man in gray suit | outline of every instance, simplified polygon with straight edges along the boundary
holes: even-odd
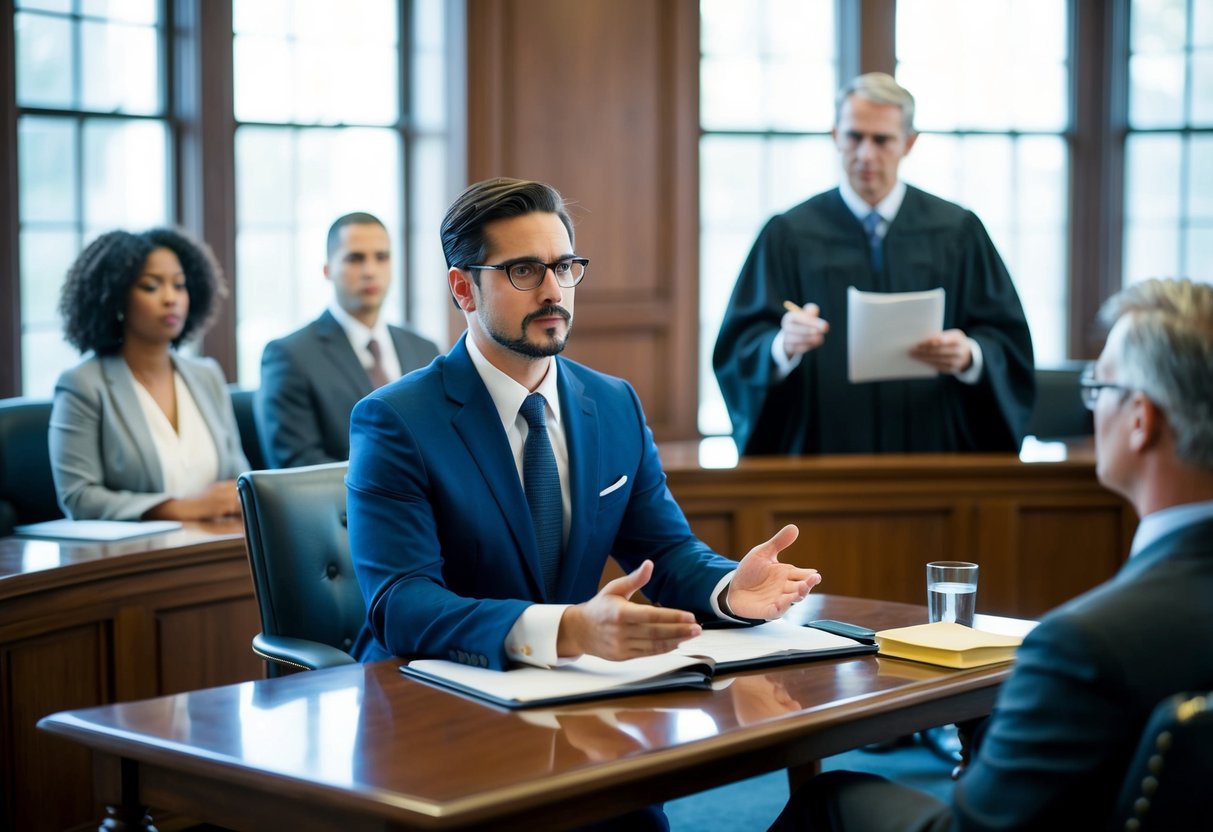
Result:
[[[950,803],[870,774],[834,770],[818,776],[797,791],[772,829],[776,832],[913,832],[1106,829],[1133,750],[1155,705],[1171,694],[1213,689],[1213,662],[1208,661],[1213,634],[1213,402],[1213,286],[1178,280],[1148,280],[1127,287],[1105,304],[1103,318],[1112,325],[1099,360],[1081,382],[1083,401],[1094,413],[1098,479],[1131,502],[1141,518],[1128,559],[1113,579],[1048,613],[1020,646],[1012,673],[1000,691],[992,716],[975,733],[970,762],[957,781]]]
[[[355,403],[375,389],[429,363],[439,353],[435,344],[411,331],[386,323],[380,313],[391,279],[391,244],[385,225],[373,215],[359,212],[343,215],[332,224],[327,235],[327,262],[323,271],[335,290],[332,304],[318,319],[290,334],[267,345],[262,355],[261,384],[254,401],[260,443],[268,466],[274,468],[294,467],[349,459],[349,415]]]

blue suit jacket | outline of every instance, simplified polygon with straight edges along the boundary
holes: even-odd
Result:
[[[461,338],[447,356],[361,400],[352,413],[348,493],[349,538],[355,569],[368,609],[368,622],[351,652],[365,662],[390,655],[440,657],[498,669],[506,666],[505,637],[519,616],[532,602],[579,603],[596,594],[607,555],[613,555],[627,571],[651,557],[656,567],[644,594],[663,604],[711,618],[710,591],[737,563],[715,554],[692,534],[686,519],[668,491],[655,444],[634,390],[625,382],[559,357],[559,395],[569,454],[572,519],[555,597],[545,597],[536,543],[524,491],[498,414]],[[626,476],[625,484],[605,496],[600,493]]]

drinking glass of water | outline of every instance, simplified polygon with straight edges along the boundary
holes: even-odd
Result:
[[[972,627],[974,620],[978,573],[977,563],[954,561],[939,561],[927,564],[928,605],[930,622],[953,622]]]

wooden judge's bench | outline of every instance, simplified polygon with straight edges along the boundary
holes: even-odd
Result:
[[[661,449],[671,488],[697,533],[717,550],[738,558],[787,522],[799,525],[802,537],[785,553],[785,559],[821,570],[824,593],[925,604],[925,562],[940,559],[974,560],[981,565],[978,612],[1031,618],[1110,577],[1124,560],[1137,519],[1127,504],[1097,484],[1090,447],[1052,448],[1053,461],[1025,462],[1012,455],[855,456],[721,460],[711,454],[712,442],[664,445]],[[197,689],[259,677],[262,671],[249,643],[259,624],[240,522],[189,525],[176,532],[114,543],[72,543],[10,537],[0,539],[0,829],[95,828],[101,809],[91,798],[93,777],[87,750],[35,729],[36,720],[55,711]]]
[[[1021,457],[1009,454],[946,454],[736,458],[730,440],[665,444],[660,449],[670,488],[697,534],[717,551],[737,558],[790,522],[800,527],[800,537],[781,559],[821,571],[821,590],[833,594],[925,604],[925,563],[934,560],[961,560],[979,563],[978,612],[1033,618],[1111,577],[1126,559],[1137,519],[1131,505],[1096,482],[1092,442],[1038,444],[1030,438]]]

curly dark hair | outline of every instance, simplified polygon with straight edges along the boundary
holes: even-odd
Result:
[[[181,334],[172,342],[175,347],[206,330],[217,311],[215,301],[226,296],[227,288],[222,271],[210,247],[177,229],[155,228],[138,234],[119,230],[103,234],[86,247],[69,269],[60,297],[59,310],[64,320],[64,337],[82,353],[91,350],[98,355],[115,354],[121,349],[124,333],[123,320],[130,292],[152,250],[167,248],[177,256],[184,272],[189,299],[189,310]]]

